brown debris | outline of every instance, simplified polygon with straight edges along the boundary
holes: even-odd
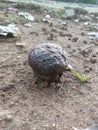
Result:
[[[84,32],[80,32],[82,33],[80,34],[84,36],[86,34]]]
[[[46,36],[47,35],[49,34],[49,31],[47,30],[48,29],[43,27],[42,30]]]
[[[83,41],[85,45],[86,44],[89,43],[85,40]]]
[[[94,64],[97,63],[97,59],[93,57],[91,59],[90,57],[90,62]]]
[[[81,50],[80,52],[84,57],[88,57],[89,55],[89,51],[85,49]]]
[[[74,37],[73,39],[72,37],[72,42],[77,42],[78,41],[78,37]]]
[[[55,37],[53,33],[50,33],[50,36],[46,39],[49,40],[54,40],[54,36]]]

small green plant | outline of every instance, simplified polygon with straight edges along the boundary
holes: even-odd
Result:
[[[79,79],[81,83],[83,83],[87,81],[88,79],[86,76],[82,75],[81,75],[76,71],[74,70],[72,66],[68,65],[68,66],[70,70],[74,75],[75,76]]]
[[[6,15],[2,13],[1,15],[0,13],[0,24],[3,25],[11,23],[16,23],[14,24],[22,23],[23,24],[29,22],[29,21],[24,18],[25,17],[20,16],[17,14],[8,14]]]
[[[5,9],[9,8],[9,4],[2,2],[0,2],[0,9]]]
[[[82,8],[77,7],[75,8],[74,9],[77,15],[78,14],[82,14],[84,15],[88,14],[88,11]]]
[[[55,16],[60,17],[62,17],[60,16],[64,13],[64,9],[54,8],[50,8],[52,14],[53,13]]]

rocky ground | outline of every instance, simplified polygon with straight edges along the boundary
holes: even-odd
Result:
[[[74,7],[79,8],[83,8],[89,12],[98,12],[98,5],[96,3],[92,4],[88,4],[78,3],[68,2],[64,2],[58,1],[60,2],[53,0],[6,0],[4,1],[17,2],[22,2],[29,3],[29,2],[37,4],[42,5],[49,7],[58,8],[71,7],[71,8]]]
[[[0,38],[0,129],[3,130],[65,130],[69,130],[74,127],[79,128],[85,128],[88,126],[98,123],[98,109],[97,111],[98,105],[98,70],[98,42],[97,37],[90,37],[87,32],[98,32],[97,27],[87,26],[89,23],[80,22],[76,23],[73,19],[71,20],[64,20],[54,16],[50,13],[50,22],[43,22],[43,17],[44,19],[47,13],[38,9],[34,11],[20,8],[18,11],[14,12],[17,13],[21,11],[25,11],[31,13],[36,19],[32,22],[30,27],[26,27],[23,22],[15,22],[20,29],[22,34],[21,33],[20,39],[6,38]],[[82,83],[69,71],[65,71],[62,76],[60,82],[56,83],[54,82],[49,86],[47,82],[41,81],[35,77],[33,70],[29,67],[28,62],[28,55],[31,49],[38,44],[47,43],[47,42],[52,43],[58,44],[66,50],[67,54],[67,59],[68,63],[72,65],[79,73],[84,74],[89,78],[88,82]],[[0,14],[2,14],[7,17],[11,12],[6,9],[0,8]],[[93,21],[90,22],[96,24],[98,21],[97,16],[89,15]],[[16,4],[10,4],[7,5],[11,7]],[[8,21],[4,24],[7,25]],[[0,16],[1,20],[3,18]]]

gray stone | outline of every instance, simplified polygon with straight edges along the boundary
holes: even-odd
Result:
[[[27,23],[23,25],[26,27],[30,27],[34,26],[30,23]]]
[[[28,60],[31,67],[34,71],[36,73],[41,77],[43,78],[51,81],[56,79],[57,77],[62,75],[65,69],[66,65],[66,54],[64,50],[58,45],[51,43],[46,43],[39,45],[32,49],[29,55]]]
[[[19,28],[14,24],[9,24],[8,26],[4,26],[0,25],[0,34],[1,36],[10,37],[19,37],[21,33]]]
[[[65,12],[65,18],[69,19],[67,18],[73,18],[75,15],[75,10],[73,9],[66,9]]]
[[[30,13],[24,12],[19,12],[18,15],[19,15],[25,18],[25,19],[33,22],[34,20],[34,15],[33,17]]]
[[[84,22],[85,27],[86,26],[90,25],[90,23],[88,22]]]
[[[67,26],[67,23],[62,21],[61,24],[62,25]]]
[[[78,25],[79,21],[79,17],[78,19],[74,19],[74,23],[77,23]]]
[[[98,33],[96,32],[91,32],[87,34],[91,36],[89,37],[97,40],[98,40]]]
[[[98,16],[95,18],[98,19]]]
[[[51,18],[50,15],[46,15],[45,17],[46,19],[50,19]]]
[[[16,45],[18,47],[25,47],[26,45],[26,43],[24,42],[17,42]]]
[[[43,24],[44,23],[46,23],[50,24],[52,22],[50,20],[45,18],[46,19],[42,19]]]
[[[96,125],[93,125],[90,127],[83,129],[81,129],[82,130],[98,130],[98,124],[94,124]],[[76,128],[74,127],[72,128],[75,130],[79,130],[81,130]]]

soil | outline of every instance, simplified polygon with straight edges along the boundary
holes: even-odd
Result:
[[[8,39],[0,39],[0,129],[3,130],[66,130],[70,130],[74,127],[79,128],[85,128],[98,122],[98,78],[98,41],[91,41],[89,36],[87,33],[89,32],[87,28],[83,26],[83,23],[76,24],[71,20],[64,20],[67,22],[67,26],[61,25],[59,22],[59,18],[53,17],[49,18],[52,22],[51,26],[47,23],[43,23],[42,20],[45,16],[45,13],[39,14],[36,13],[32,14],[35,18],[32,27],[26,27],[22,24],[17,25],[20,29],[22,33],[20,40]],[[31,68],[28,63],[28,55],[32,48],[37,45],[44,43],[54,43],[59,45],[65,49],[67,53],[67,62],[72,65],[74,69],[90,78],[87,83],[82,83],[69,71],[65,71],[62,76],[59,82],[54,82],[49,85],[47,82],[38,79]],[[22,47],[16,46],[17,42],[26,44]]]

